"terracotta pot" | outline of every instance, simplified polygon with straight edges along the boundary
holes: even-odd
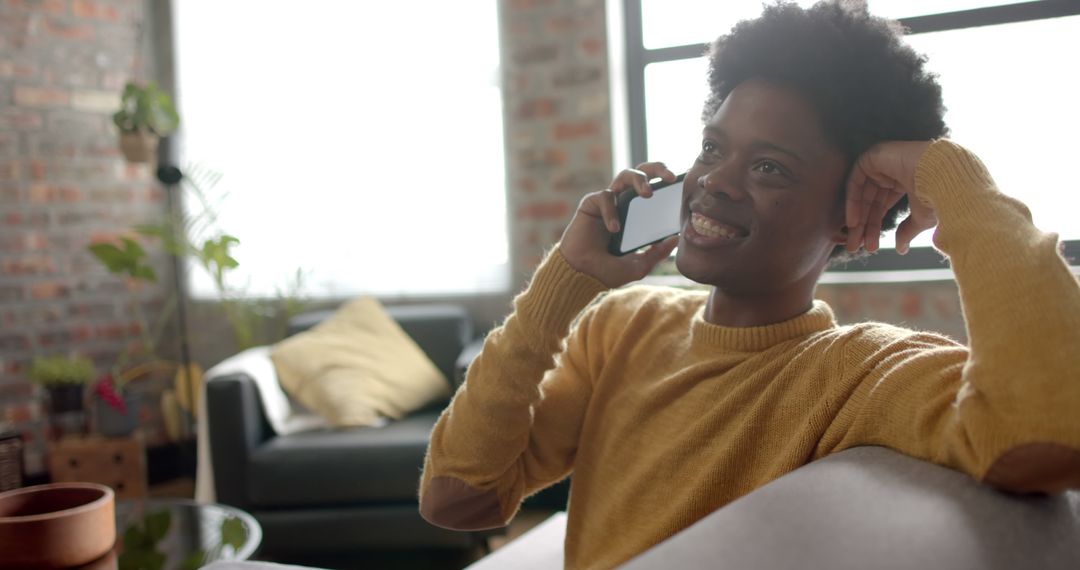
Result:
[[[125,157],[128,162],[139,163],[146,163],[155,161],[159,139],[157,135],[148,131],[141,130],[137,131],[125,131],[120,133],[120,148]]]
[[[0,493],[0,568],[49,568],[77,566],[100,558],[112,549],[116,538],[113,490],[105,486],[91,483],[57,483],[37,486]]]

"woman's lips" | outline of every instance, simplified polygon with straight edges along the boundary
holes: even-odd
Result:
[[[734,244],[743,240],[749,232],[696,212],[692,212],[685,225],[684,232],[685,237],[693,244],[701,246],[708,246]]]

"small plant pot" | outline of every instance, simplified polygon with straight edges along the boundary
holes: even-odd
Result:
[[[67,384],[46,387],[49,397],[49,412],[55,414],[84,411],[84,406],[85,386],[82,384]]]
[[[85,388],[83,384],[47,386],[48,398],[48,408],[50,423],[56,437],[62,437],[66,435],[78,435],[86,433]]]
[[[138,428],[138,407],[139,401],[138,397],[132,394],[124,394],[122,397],[125,407],[124,411],[117,410],[108,403],[98,397],[93,398],[94,404],[95,427],[97,432],[107,437],[119,437],[128,436]]]
[[[120,147],[123,154],[128,162],[137,163],[146,163],[153,162],[156,158],[159,141],[159,137],[153,132],[141,131],[129,131],[121,132],[120,137]]]

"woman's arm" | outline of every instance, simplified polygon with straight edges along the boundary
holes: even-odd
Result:
[[[469,368],[466,381],[434,427],[420,485],[420,512],[432,524],[465,531],[502,526],[512,518],[524,496],[565,477],[572,467],[583,415],[591,397],[591,363],[596,362],[594,344],[604,319],[594,318],[595,311],[586,312],[568,339],[566,334],[573,320],[601,292],[643,277],[676,246],[671,239],[642,253],[618,257],[608,254],[607,243],[616,227],[615,198],[620,191],[633,191],[649,196],[649,177],[676,177],[660,163],[647,163],[618,174],[608,189],[585,196],[558,246],[538,269],[528,289],[515,300],[513,314],[486,338],[482,351]]]
[[[907,192],[914,216],[923,216],[911,224],[905,243],[930,219],[938,221],[934,244],[949,257],[958,285],[970,343],[966,349],[935,335],[905,332],[887,327],[857,327],[845,350],[847,380],[852,389],[822,447],[834,451],[862,444],[884,445],[961,470],[997,486],[1016,491],[1054,491],[1080,486],[1080,285],[1059,253],[1057,235],[1040,232],[1032,223],[1030,212],[1021,202],[998,191],[983,164],[973,154],[948,140],[931,143],[888,143],[871,151],[871,159],[861,161],[852,180],[863,179],[865,188],[848,197],[866,204],[888,204],[888,200],[866,199],[871,194]],[[849,227],[859,227],[859,216],[849,217]]]

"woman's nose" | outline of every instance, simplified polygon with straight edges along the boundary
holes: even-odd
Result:
[[[742,182],[740,178],[732,174],[730,166],[721,166],[710,170],[697,178],[697,185],[706,192],[710,194],[723,193],[733,200],[742,200],[745,196],[745,192],[742,188]]]

